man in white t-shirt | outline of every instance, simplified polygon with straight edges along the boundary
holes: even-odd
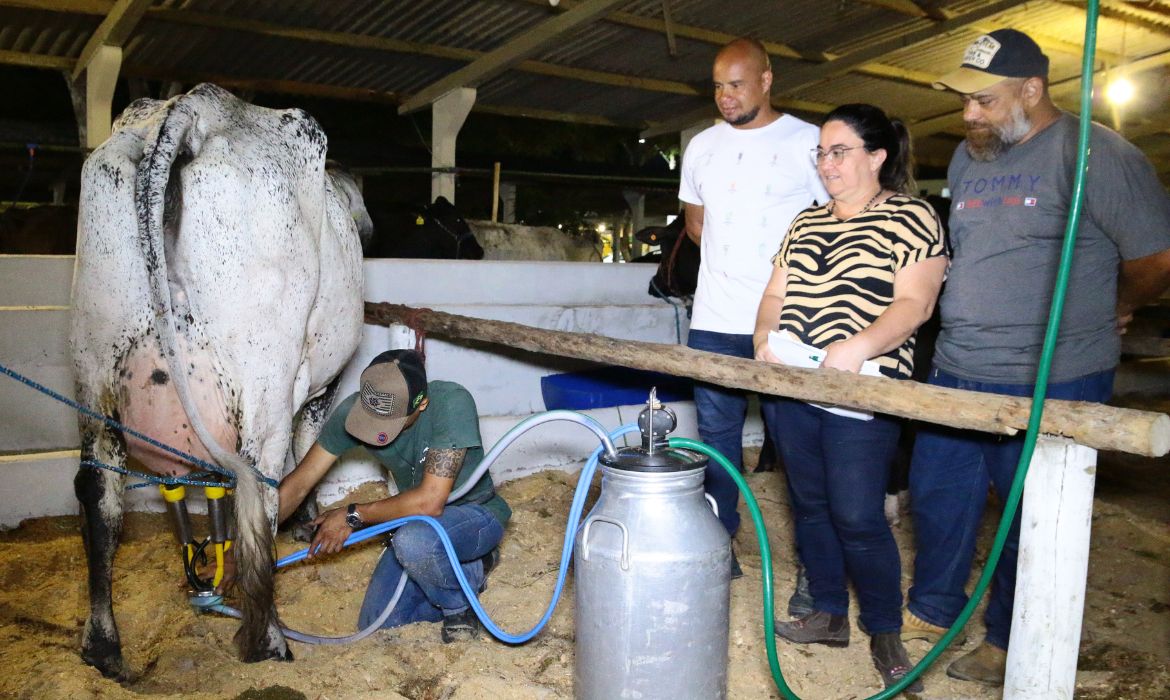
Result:
[[[684,152],[679,199],[685,204],[686,234],[700,246],[702,255],[688,343],[691,348],[746,358],[754,356],[752,341],[756,311],[772,270],[771,261],[795,216],[810,204],[829,200],[809,155],[818,144],[819,128],[773,109],[768,98],[773,78],[767,53],[760,41],[741,37],[724,46],[716,56],[713,70],[714,98],[724,121],[695,136]],[[742,470],[742,436],[748,396],[743,392],[701,382],[694,387],[700,437]],[[706,471],[706,489],[716,501],[721,521],[733,537],[739,526],[738,490],[731,476],[714,463]]]

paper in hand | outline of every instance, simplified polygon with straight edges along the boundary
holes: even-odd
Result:
[[[769,348],[784,364],[797,367],[812,368],[820,367],[826,354],[825,350],[802,343],[794,335],[787,331],[771,331],[769,335]],[[829,404],[808,402],[813,406],[841,416],[862,420],[872,420],[873,416],[871,412],[845,408]],[[862,364],[860,375],[880,376],[879,364],[868,359]]]

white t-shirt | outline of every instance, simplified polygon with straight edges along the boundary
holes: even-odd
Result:
[[[786,114],[765,127],[738,130],[724,121],[703,131],[691,140],[684,154],[679,200],[704,207],[700,268],[691,324],[692,329],[734,334],[753,334],[757,310],[772,271],[771,258],[777,253],[794,217],[815,201],[825,203],[829,199],[812,162],[810,153],[819,143],[818,127]]]

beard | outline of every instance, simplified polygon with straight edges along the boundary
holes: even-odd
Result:
[[[733,126],[743,126],[753,121],[758,115],[760,111],[760,107],[758,106],[753,109],[745,112],[733,119],[725,117],[724,118],[726,122]]]
[[[985,122],[966,122],[966,151],[975,161],[988,162],[993,161],[1026,136],[1032,130],[1032,124],[1025,114],[1021,104],[1017,101],[1012,107],[1007,122],[996,127]]]

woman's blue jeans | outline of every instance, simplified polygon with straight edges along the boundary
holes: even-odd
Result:
[[[901,569],[898,549],[884,514],[885,490],[900,431],[899,422],[879,414],[870,422],[839,416],[793,399],[776,399],[764,403],[764,415],[770,429],[773,423],[784,428],[773,432],[787,471],[798,549],[804,564],[815,609],[839,615],[848,614],[848,581],[852,580],[858,596],[861,622],[870,634],[898,631],[901,627]]]
[[[376,620],[391,599],[404,569],[410,579],[394,610],[381,628],[388,628],[420,621],[440,621],[443,616],[462,612],[470,605],[461,588],[439,537],[429,524],[413,521],[394,531],[391,545],[383,551],[367,589],[359,616],[358,629],[364,629]],[[436,518],[446,531],[462,564],[463,571],[472,587],[477,591],[482,590],[485,580],[481,558],[497,546],[503,537],[503,527],[492,513],[476,503],[446,507],[441,515]]]
[[[923,423],[918,432],[910,468],[910,491],[916,543],[913,584],[909,591],[908,609],[918,618],[941,627],[951,627],[968,600],[965,588],[970,575],[975,548],[990,484],[1003,499],[1010,490],[1023,447],[1023,436],[1002,436]],[[1017,510],[992,581],[991,591],[984,617],[987,642],[1001,649],[1008,647],[1017,569],[1020,518]],[[1111,396],[1114,372],[1110,370],[1047,386],[1048,398],[1103,402]],[[1032,396],[1034,384],[1002,384],[964,380],[934,368],[929,376],[930,385],[1011,396]]]
[[[694,382],[694,397],[700,440],[718,451],[742,473],[743,469],[743,432],[749,395],[744,391],[701,382]],[[740,516],[738,512],[739,490],[734,480],[725,469],[711,460],[705,471],[705,490],[714,499],[718,509],[718,517],[731,536],[735,535],[740,524]],[[731,334],[691,329],[686,344],[693,349],[749,359],[754,357],[752,334]]]

